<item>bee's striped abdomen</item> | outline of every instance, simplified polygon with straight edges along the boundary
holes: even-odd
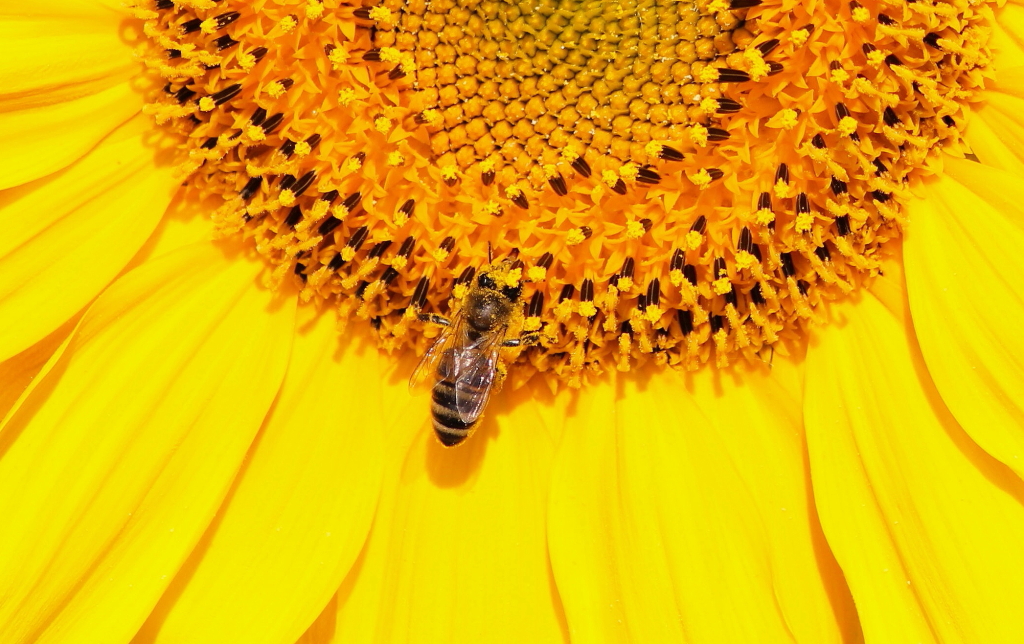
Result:
[[[455,387],[451,381],[442,379],[437,381],[433,388],[431,409],[433,418],[433,426],[438,439],[446,446],[453,446],[463,441],[471,432],[477,421],[466,422],[461,419],[456,406]]]

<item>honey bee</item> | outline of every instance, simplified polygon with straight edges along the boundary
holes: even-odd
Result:
[[[513,259],[507,259],[495,264],[490,264],[476,277],[465,296],[462,306],[451,320],[438,315],[420,316],[425,320],[441,325],[445,328],[423,357],[412,376],[409,385],[413,386],[433,375],[431,412],[434,430],[439,441],[448,448],[464,441],[478,425],[499,375],[499,352],[504,347],[517,347],[536,341],[537,334],[525,334],[515,338],[506,337],[516,315],[520,315],[521,284],[509,285],[508,275],[512,269]]]

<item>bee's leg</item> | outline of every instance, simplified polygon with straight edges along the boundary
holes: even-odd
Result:
[[[521,335],[517,338],[506,339],[503,343],[503,347],[516,347],[532,345],[540,341],[540,333],[529,333]]]
[[[419,314],[418,319],[421,321],[428,322],[446,327],[451,325],[451,320],[442,316],[434,314]]]

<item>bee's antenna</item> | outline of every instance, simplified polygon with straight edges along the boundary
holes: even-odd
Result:
[[[493,264],[493,257],[492,246],[490,241],[487,242],[488,256],[488,264]]]

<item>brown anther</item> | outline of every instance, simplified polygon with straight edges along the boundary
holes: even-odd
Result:
[[[564,284],[559,296],[559,303],[572,298],[575,292],[575,287],[571,284]]]
[[[512,202],[518,207],[525,210],[529,208],[529,203],[526,196],[524,192],[519,192],[512,198]]]
[[[651,184],[658,184],[661,180],[661,176],[651,168],[643,167],[638,170],[636,179],[638,183]]]
[[[212,95],[211,98],[217,106],[220,106],[234,98],[240,93],[242,88],[241,84],[233,84]]]
[[[614,185],[611,188],[614,192],[621,195],[625,195],[627,192],[627,187],[625,183],[622,179],[618,179]]]
[[[691,310],[677,309],[677,319],[679,323],[681,332],[684,337],[689,335],[694,331],[692,314]]]
[[[568,193],[568,189],[565,180],[560,174],[556,174],[548,179],[549,184],[557,195],[562,196],[566,196]]]
[[[592,279],[588,278],[582,282],[580,293],[580,300],[583,302],[592,302],[594,298],[594,283]]]
[[[879,13],[877,17],[878,22],[883,25],[888,26],[893,26],[897,22],[885,13]]]
[[[818,149],[826,149],[826,143],[823,136],[819,133],[813,136],[811,142],[814,147]]]
[[[257,63],[261,61],[269,51],[266,47],[260,46],[248,53],[253,57]]]
[[[291,189],[296,197],[301,196],[312,184],[316,178],[316,172],[311,170],[298,179],[292,187]]]
[[[707,224],[707,219],[705,215],[700,215],[694,222],[690,227],[690,231],[695,232],[702,234],[705,232]]]
[[[796,198],[796,212],[799,214],[805,214],[810,213],[811,209],[810,208],[808,197],[806,193],[799,193]]]
[[[684,158],[683,154],[679,151],[669,146],[662,145],[659,156],[662,160],[678,162],[683,160]],[[718,99],[719,105],[720,106],[719,111],[723,111],[721,109],[722,102],[729,99]]]
[[[589,239],[593,234],[593,230],[588,226],[582,226],[578,229],[585,239]]]
[[[838,196],[842,194],[846,194],[848,190],[846,182],[840,180],[833,176],[830,180],[830,188],[834,195]]]
[[[370,62],[379,62],[381,59],[381,52],[380,48],[374,48],[367,51],[362,55],[362,60]]]
[[[273,133],[282,122],[284,118],[284,113],[276,113],[265,120],[261,125],[264,132],[268,136]]]
[[[591,176],[592,172],[590,167],[586,160],[581,156],[574,158],[570,165],[581,175],[585,178],[589,178]]]
[[[417,310],[421,309],[426,302],[429,288],[429,277],[423,276],[418,282],[410,301],[410,306]]]
[[[707,130],[707,140],[713,142],[720,142],[729,139],[730,133],[725,129],[713,127],[709,127]]]
[[[815,249],[815,255],[823,262],[831,262],[831,257],[830,253],[828,249],[825,245],[821,245]]]
[[[685,263],[685,252],[681,249],[676,248],[674,251],[670,261],[670,271],[682,270]]]
[[[529,304],[527,316],[531,317],[540,318],[543,312],[544,296],[542,291],[536,291],[532,296]]]
[[[706,170],[713,181],[722,178],[725,172],[718,168],[706,168]]]
[[[354,211],[357,206],[361,203],[362,197],[361,192],[355,192],[350,195],[345,199],[343,203],[343,207],[349,212]]]
[[[177,98],[179,105],[182,105],[192,99],[196,96],[196,91],[187,87],[183,87],[174,93],[174,97]]]
[[[294,205],[285,219],[285,225],[293,229],[302,219],[303,214],[300,205]]]
[[[835,222],[838,234],[845,237],[846,235],[850,234],[851,230],[850,225],[849,216],[843,215],[836,218]]]
[[[784,277],[792,277],[796,272],[792,257],[792,253],[788,252],[780,253],[781,266]]]
[[[409,235],[403,242],[396,256],[407,258],[411,255],[414,249],[415,245],[415,238]]]
[[[494,171],[490,170],[486,170],[481,173],[481,181],[483,185],[487,186],[491,185],[494,181],[496,176]]]
[[[349,240],[346,245],[356,251],[358,251],[369,235],[369,230],[368,226],[362,226],[354,232],[352,236]]]
[[[724,98],[717,98],[718,107],[715,113],[724,114],[729,114],[738,112],[743,107],[740,103],[732,99]],[[680,161],[682,158],[680,154]]]
[[[646,295],[646,299],[647,303],[653,306],[656,306],[660,304],[660,282],[659,278],[655,277],[649,283]]]
[[[726,277],[728,275],[727,266],[724,258],[720,257],[716,257],[713,263],[713,279],[718,279],[722,277]]]
[[[752,234],[749,228],[745,226],[742,228],[737,245],[737,250],[746,252],[750,252],[753,245],[753,241]]]
[[[756,48],[761,54],[763,57],[767,57],[780,43],[779,39],[773,38],[757,45]]]
[[[537,262],[537,266],[545,269],[549,269],[553,263],[553,256],[551,252],[547,252],[539,258]]]
[[[239,44],[239,42],[228,35],[222,35],[212,41],[218,51],[224,51]]]
[[[746,82],[750,80],[749,74],[745,71],[728,68],[718,68],[718,81],[723,83]]]
[[[763,192],[759,194],[757,210],[771,210],[772,206],[771,195],[767,192]]]
[[[180,27],[182,34],[188,34],[193,33],[200,30],[203,21],[199,17],[185,22],[181,24]]]
[[[775,183],[781,182],[788,185],[790,182],[790,175],[788,165],[785,163],[781,163],[778,168],[775,177]]]
[[[385,240],[375,244],[366,257],[372,259],[381,257],[387,250],[391,246],[393,242],[389,240]]]
[[[379,279],[380,282],[385,285],[389,285],[398,277],[399,273],[394,267],[388,266],[384,271]]]
[[[263,179],[260,175],[256,177],[251,177],[239,193],[239,196],[245,201],[251,200],[262,184]]]
[[[696,268],[695,265],[690,264],[686,264],[683,268],[683,274],[686,279],[691,285],[696,286],[698,281]]]
[[[627,257],[624,261],[622,266],[618,274],[619,278],[627,278],[632,279],[634,275],[635,265],[635,260],[631,257]]]
[[[411,217],[415,207],[415,199],[408,199],[403,203],[398,212],[407,218]],[[412,240],[411,236],[409,239]]]
[[[254,112],[250,118],[249,121],[250,124],[257,127],[263,124],[266,119],[268,113],[266,109],[259,107]]]
[[[467,266],[455,280],[453,286],[471,283],[476,273],[475,267]]]
[[[763,295],[761,285],[760,283],[755,283],[750,289],[749,296],[754,305],[763,305],[767,303]]]
[[[218,29],[222,29],[239,19],[241,15],[239,12],[235,11],[224,13],[215,17],[215,21]]]
[[[730,0],[730,10],[736,10],[758,6],[762,3],[762,0]]]
[[[650,232],[651,228],[653,227],[653,223],[651,219],[647,218],[643,218],[639,220],[639,221],[645,232],[645,233]]]

